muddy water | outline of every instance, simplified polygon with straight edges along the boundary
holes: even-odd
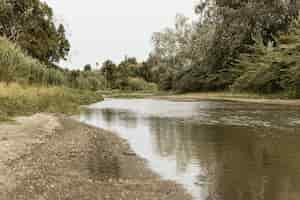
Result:
[[[80,120],[86,123],[114,131],[127,140],[135,152],[148,161],[150,167],[164,178],[174,180],[186,187],[197,200],[300,200],[300,108],[291,107],[225,102],[211,102],[207,101],[197,102],[175,102],[160,100],[147,100],[106,99],[105,101],[90,106],[81,113]]]

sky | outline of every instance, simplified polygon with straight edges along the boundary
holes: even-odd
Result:
[[[161,31],[164,27],[170,27],[174,25],[174,19],[177,13],[185,14],[184,15],[192,18],[193,14],[194,0],[101,0],[87,0],[83,1],[79,0],[44,0],[53,8],[56,22],[64,24],[67,30],[67,35],[71,44],[70,60],[61,63],[62,66],[74,69],[80,69],[86,64],[91,64],[94,68],[97,62],[101,64],[108,59],[110,59],[117,63],[121,61],[126,56],[135,56],[139,61],[146,59],[151,50],[151,36],[153,32]]]

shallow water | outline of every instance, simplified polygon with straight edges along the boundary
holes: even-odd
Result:
[[[197,200],[300,200],[300,109],[293,107],[226,102],[212,102],[208,101],[196,102],[174,102],[162,100],[138,99],[107,99],[102,102],[94,104],[83,110],[80,116],[80,121],[102,128],[112,130],[127,140],[136,153],[147,160],[150,168],[166,179],[174,180],[186,187]]]

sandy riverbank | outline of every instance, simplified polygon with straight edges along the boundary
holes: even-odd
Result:
[[[170,181],[163,181],[146,167],[145,162],[131,151],[127,143],[112,133],[85,125],[60,115],[46,114],[37,114],[30,117],[17,117],[15,122],[3,123],[0,124],[0,199],[7,200],[98,200],[106,199],[117,200],[123,199],[126,200],[133,200],[137,199],[142,200],[150,199],[183,200],[191,198],[182,187]]]

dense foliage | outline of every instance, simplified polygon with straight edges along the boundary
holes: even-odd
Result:
[[[69,41],[67,40],[64,26],[61,24],[56,25],[54,22],[52,9],[45,3],[39,0],[0,0],[0,36],[4,36],[13,42],[17,43],[26,53],[42,62],[46,64],[50,63],[57,62],[61,59],[66,59],[70,49]]]
[[[156,85],[157,84],[151,83],[151,79],[150,79],[146,70],[147,67],[145,63],[138,63],[136,58],[129,58],[125,57],[125,59],[118,65],[109,60],[105,61],[102,66],[100,71],[103,76],[105,80],[105,89],[115,89],[131,91],[140,91],[142,90],[153,91],[157,90]]]
[[[254,46],[254,53],[249,53],[241,55],[238,63],[233,67],[240,70],[240,74],[232,86],[233,89],[239,91],[248,91],[260,93],[276,93],[283,92],[292,97],[300,97],[300,22],[296,22],[289,31],[289,33],[281,34],[276,41],[278,45],[275,47],[265,47],[262,42]]]
[[[284,37],[283,34],[291,33],[287,37],[293,38],[291,30],[298,29],[294,22],[298,18],[299,6],[300,3],[294,0],[289,1],[277,0],[206,0],[199,3],[196,7],[196,12],[199,17],[197,20],[192,21],[183,16],[179,15],[176,18],[175,26],[154,34],[152,39],[154,48],[146,63],[147,69],[155,78],[151,80],[159,84],[160,88],[165,90],[194,91],[199,91],[224,90],[232,88],[237,89],[241,82],[256,85],[258,80],[245,75],[247,70],[261,71],[261,75],[272,74],[273,67],[263,69],[259,67],[258,62],[265,66],[275,65],[272,62],[272,56],[283,58],[285,56],[292,57],[291,52],[288,54],[280,49],[284,42],[278,37]],[[266,92],[270,93],[290,90],[295,87],[295,81],[285,80],[284,87],[281,82],[280,87],[265,89],[258,87],[245,87],[244,90],[255,92]],[[275,48],[271,51],[266,51],[264,56],[259,56],[261,49]],[[296,73],[288,75],[291,79],[295,79]],[[282,76],[288,76],[283,71],[277,72]],[[268,77],[260,77],[257,73],[257,78],[264,80]],[[241,86],[238,91],[244,91]],[[253,67],[248,67],[248,62]],[[277,65],[282,65],[280,61]]]

